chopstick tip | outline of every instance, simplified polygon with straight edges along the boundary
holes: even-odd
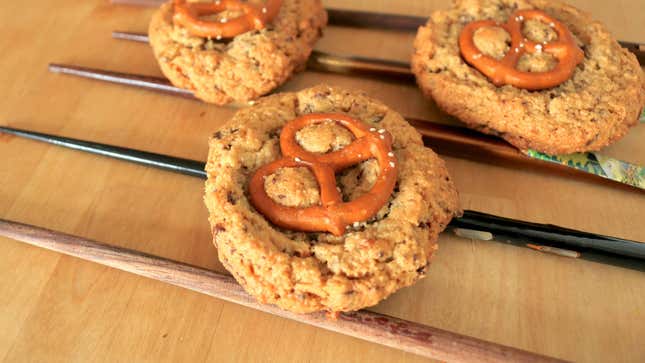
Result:
[[[53,73],[62,73],[64,69],[64,66],[60,64],[54,63],[49,63],[48,66],[48,70]]]
[[[529,243],[525,246],[534,250],[546,253],[548,253],[564,257],[575,258],[580,258],[580,253],[576,251],[547,246],[537,245]]]

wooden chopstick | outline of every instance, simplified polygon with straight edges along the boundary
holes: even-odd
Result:
[[[335,320],[327,317],[323,313],[309,314],[297,314],[282,310],[274,306],[261,304],[257,302],[243,290],[232,277],[183,263],[128,249],[107,245],[79,237],[34,226],[0,219],[0,235],[36,246],[167,283],[278,316],[400,350],[443,361],[460,362],[482,361],[491,362],[523,361],[530,362],[555,362],[559,360],[518,349],[504,346],[413,322],[365,310],[339,314]]]
[[[527,156],[508,143],[498,138],[490,137],[477,137],[478,133],[460,131],[466,128],[453,128],[452,132],[443,133],[443,139],[450,138],[453,143],[449,149],[441,152],[452,156],[469,157],[478,156],[480,160],[486,160],[482,157],[502,156],[505,161],[518,162],[532,161],[533,166],[559,171],[570,174],[589,177],[596,181],[627,188],[634,187],[643,188],[637,184],[624,183],[616,179],[572,167],[560,162],[549,162],[540,158]],[[385,78],[415,83],[415,78],[411,71],[409,63],[370,58],[341,56],[313,50],[306,65],[309,70],[342,74],[375,77],[381,80]],[[116,39],[148,43],[149,39],[147,34],[141,33],[118,31],[114,31],[111,36]],[[434,131],[431,136],[419,126],[419,131],[428,139],[436,139]],[[484,153],[478,153],[470,150],[474,146],[478,146]],[[453,147],[458,141],[461,147]],[[428,121],[418,120],[427,125]],[[468,149],[465,153],[464,148]]]
[[[169,81],[163,78],[126,73],[101,70],[86,67],[66,65],[62,64],[51,63],[47,66],[50,72],[70,75],[112,83],[137,87],[164,93],[169,93],[177,96],[196,99],[191,91],[173,86]]]
[[[527,157],[512,146],[501,139],[468,130],[463,128],[438,124],[418,119],[406,118],[420,133],[431,141],[433,146],[437,145],[456,154],[470,153],[475,151],[487,156],[496,156],[511,161],[522,162],[560,169],[561,168],[569,169],[569,168]],[[48,69],[54,73],[66,74],[113,83],[140,88],[153,91],[175,95],[196,100],[191,91],[174,86],[165,78],[132,74],[71,65],[51,63]],[[247,106],[244,104],[234,104],[228,106],[233,108]]]
[[[518,166],[528,166],[532,168],[557,172],[567,176],[573,176],[598,183],[602,183],[627,190],[638,190],[628,185],[604,178],[597,175],[578,170],[559,163],[552,163],[527,156],[502,139],[470,130],[465,128],[438,124],[430,121],[411,118],[406,118],[424,138],[428,145],[441,154],[486,162],[493,160],[502,160],[511,165]],[[167,79],[158,77],[138,75],[129,73],[110,71],[73,65],[50,63],[49,68],[50,72],[72,75],[112,83],[120,84],[197,100],[191,91],[173,86]],[[239,108],[248,106],[248,103],[230,103],[225,107]]]

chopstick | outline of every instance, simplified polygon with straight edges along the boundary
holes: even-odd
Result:
[[[50,72],[71,75],[106,82],[137,87],[141,88],[188,98],[196,99],[191,91],[173,86],[169,81],[163,78],[126,73],[109,71],[77,66],[66,65],[62,64],[51,63],[47,66]]]
[[[495,143],[493,138],[486,139],[476,138],[476,133],[468,133],[464,131],[459,137],[455,132],[450,132],[450,136],[444,135],[444,139],[449,136],[453,142],[461,141],[463,148],[475,145],[486,146],[481,149],[489,156],[499,154],[503,155],[506,161],[533,161],[532,166],[536,166],[564,172],[578,171],[577,175],[596,176],[610,181],[620,183],[615,185],[635,187],[645,190],[645,183],[639,182],[639,179],[621,178],[619,173],[606,172],[606,167],[615,168],[610,165],[618,165],[624,174],[635,173],[639,175],[643,167],[615,159],[611,159],[593,152],[580,153],[562,158],[555,158],[549,155],[530,150],[523,152],[505,142]],[[408,82],[415,82],[415,76],[411,73],[409,63],[371,58],[340,56],[317,51],[313,51],[308,60],[307,68],[311,70],[341,74],[375,77],[381,80],[385,78]],[[146,34],[130,32],[113,31],[112,38],[146,43],[150,40]],[[472,159],[475,152],[466,153],[453,145],[450,149],[453,156],[467,156]],[[462,128],[456,128],[452,131],[466,130]],[[572,164],[568,161],[576,159]],[[482,154],[477,154],[481,160]],[[606,160],[604,165],[600,160]],[[586,160],[585,164],[579,161]],[[482,139],[487,142],[482,144]],[[491,152],[492,148],[496,152]]]
[[[439,124],[412,118],[406,118],[407,121],[432,142],[449,146],[445,149],[451,148],[465,151],[462,147],[466,145],[466,150],[470,149],[511,160],[529,162],[541,165],[551,165],[524,155],[512,146],[501,139],[482,134],[458,127]],[[174,86],[165,78],[132,74],[64,64],[52,63],[48,65],[50,72],[70,75],[128,86],[133,86],[144,89],[179,96],[196,100],[191,91]],[[232,108],[243,107],[248,105],[239,103],[228,106]]]
[[[412,118],[406,118],[408,122],[416,128],[419,133],[423,135],[427,143],[441,154],[490,162],[492,158],[501,159],[509,163],[521,164],[567,174],[579,177],[586,177],[590,180],[597,182],[609,182],[613,185],[627,188],[640,186],[623,183],[619,180],[611,179],[605,175],[601,175],[577,169],[566,164],[547,161],[526,155],[502,139],[480,133],[461,127],[450,126]],[[71,75],[123,85],[139,87],[140,88],[197,100],[190,91],[173,86],[167,79],[163,78],[97,69],[71,65],[51,63],[48,68],[51,72]],[[233,103],[226,106],[234,108],[246,107],[247,103]],[[118,37],[129,37],[131,33],[118,32]]]
[[[378,13],[330,8],[326,8],[329,24],[339,26],[362,28],[371,28],[402,31],[415,31],[427,22],[427,17],[410,16],[406,15]],[[111,0],[111,4],[126,5],[133,5],[137,6],[156,7],[161,6],[167,0]]]
[[[527,222],[500,217],[476,211],[465,210],[463,216],[452,220],[449,226],[453,228],[488,232],[500,242],[506,242],[524,247],[528,244],[540,243],[541,245],[563,249],[574,249],[580,253],[579,258],[645,271],[645,243],[588,233],[551,225]],[[1,132],[55,145],[131,162],[164,170],[202,178],[206,179],[203,162],[121,147],[6,127],[0,127]]]
[[[327,8],[328,20],[330,25],[345,27],[374,29],[403,32],[416,32],[419,27],[424,25],[428,22],[428,17],[424,17],[396,14],[392,14],[341,9]],[[637,42],[623,41],[619,40],[618,43],[623,47],[634,53],[641,64],[645,63],[645,43]],[[157,7],[166,2],[165,0],[111,0],[112,4],[143,6],[152,7]]]
[[[410,69],[410,63],[370,58],[351,56],[341,56],[314,50],[309,57],[307,64],[307,69],[317,71],[342,74],[371,76],[380,78],[385,77],[404,82],[415,82],[415,78]],[[131,41],[143,43],[149,43],[148,34],[142,33],[119,31],[114,31],[111,36],[115,39]]]
[[[406,62],[388,60],[354,56],[344,56],[313,50],[309,58],[307,64],[307,69],[323,72],[353,75],[358,75],[376,77],[385,77],[404,82],[417,82],[413,73],[412,73],[410,64]],[[120,31],[113,31],[111,36],[115,39],[145,43],[149,42],[148,35],[144,33]],[[635,53],[640,52],[645,54],[645,45],[637,43],[623,42],[622,46]]]
[[[537,362],[556,362],[560,360],[450,332],[421,324],[365,310],[339,314],[335,320],[327,317],[323,313],[307,314],[297,314],[283,310],[271,305],[260,304],[243,290],[232,277],[194,266],[129,249],[108,245],[79,237],[34,226],[0,219],[0,235],[35,246],[93,262],[180,287],[267,313],[382,345],[442,361],[461,362],[479,361],[496,362],[518,361]]]

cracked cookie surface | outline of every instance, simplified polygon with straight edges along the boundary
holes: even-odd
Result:
[[[415,42],[415,52],[412,58],[412,68],[420,87],[426,96],[433,98],[442,110],[460,119],[470,127],[483,132],[499,136],[521,149],[533,149],[551,154],[561,154],[597,150],[616,141],[626,134],[630,127],[635,126],[645,103],[645,76],[635,56],[620,46],[603,25],[591,19],[589,14],[558,1],[534,0],[456,0],[452,9],[434,12],[425,26],[419,29]],[[529,91],[510,86],[497,87],[476,69],[468,65],[460,55],[458,39],[464,26],[473,21],[492,19],[504,24],[513,12],[522,9],[539,9],[554,17],[567,26],[584,52],[584,59],[570,79],[556,87],[539,91]],[[483,53],[499,59],[508,49],[509,38],[505,32],[495,29],[482,29],[482,34],[476,34],[474,41]],[[523,36],[537,42],[549,42],[558,36],[548,25],[534,19],[523,23]],[[518,65],[518,70],[536,72],[551,70],[557,61],[546,53],[523,56]]]
[[[422,143],[420,134],[397,113],[362,93],[323,86],[318,86],[295,93],[278,94],[260,99],[254,106],[241,110],[210,139],[205,200],[209,213],[209,219],[220,260],[242,286],[260,301],[277,305],[285,309],[301,313],[319,311],[351,311],[374,305],[400,288],[410,285],[424,276],[431,257],[437,248],[438,235],[453,217],[461,214],[457,192],[441,159]],[[290,231],[274,226],[252,207],[248,194],[248,183],[256,169],[281,157],[279,137],[282,126],[302,114],[329,112],[346,114],[376,128],[387,130],[394,137],[393,150],[399,164],[399,172],[395,189],[388,203],[370,220],[350,226],[344,235],[336,237],[329,233],[314,233]],[[306,168],[295,168],[289,171],[282,169],[265,179],[265,188],[275,201],[285,205],[304,206],[318,202],[317,184]],[[323,153],[351,144],[351,138],[341,126],[323,124],[300,131],[298,142],[303,148]],[[371,159],[337,173],[337,184],[345,201],[351,200],[370,189],[380,171]]]
[[[173,6],[172,1],[165,3],[154,13],[149,26],[149,39],[155,56],[163,73],[175,86],[193,91],[198,98],[204,101],[221,105],[233,102],[247,102],[271,91],[282,84],[295,72],[303,69],[315,43],[321,35],[327,21],[327,15],[319,0],[284,0],[279,13],[265,29],[246,32],[228,40],[217,40],[190,35],[185,28],[173,24]],[[224,12],[211,19],[217,21],[218,17],[237,16]]]

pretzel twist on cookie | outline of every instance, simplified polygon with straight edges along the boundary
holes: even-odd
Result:
[[[389,199],[397,180],[397,164],[392,149],[392,137],[387,131],[371,128],[362,122],[343,114],[329,113],[316,113],[302,116],[291,121],[284,126],[280,135],[280,145],[283,157],[258,169],[252,177],[249,185],[250,199],[255,208],[272,222],[280,227],[302,231],[328,231],[338,236],[344,234],[347,226],[355,222],[365,221],[374,216]],[[281,168],[294,168],[307,167],[312,171],[319,185],[321,204],[303,208],[291,207],[279,204],[269,197],[265,189],[265,178]],[[306,151],[295,141],[296,133],[305,127],[331,120],[350,130],[356,138],[352,143],[339,150],[325,154],[317,154]],[[373,186],[368,192],[349,202],[344,202],[336,185],[335,173],[370,158],[376,158],[380,171]]]
[[[472,22],[466,25],[460,34],[459,43],[461,53],[465,60],[484,74],[497,86],[508,84],[520,88],[531,90],[539,90],[554,87],[568,80],[572,75],[577,65],[583,61],[584,53],[577,45],[573,36],[564,24],[540,10],[521,10],[513,13],[505,24],[500,24],[492,20],[487,20]],[[476,31],[483,27],[500,27],[506,30],[511,36],[511,46],[503,59],[499,60],[484,54],[476,47],[473,38]],[[524,72],[516,69],[517,64],[523,54],[545,52],[554,56],[558,61],[557,65],[549,71],[543,72]],[[522,23],[528,19],[535,19],[548,24],[558,33],[558,40],[541,44],[526,39],[522,33]]]
[[[260,7],[238,0],[217,0],[211,3],[189,3],[185,0],[174,0],[174,11],[173,22],[186,28],[190,34],[202,37],[208,37],[218,39],[227,38],[231,38],[242,33],[252,30],[258,30],[262,29],[278,15],[282,4],[282,0],[267,0],[264,6]],[[203,16],[214,15],[220,12],[227,11],[239,11],[244,14],[232,19],[223,18],[218,21],[212,21],[199,19]]]

